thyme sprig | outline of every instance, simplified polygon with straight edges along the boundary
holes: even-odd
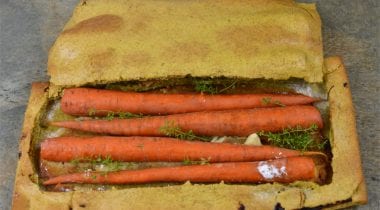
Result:
[[[228,85],[224,85],[224,88],[223,88],[219,90],[218,88],[213,81],[209,80],[197,80],[193,83],[195,84],[194,90],[198,92],[212,94],[218,94],[226,91],[230,89],[234,89],[236,86],[237,80],[233,81],[232,83]]]
[[[93,160],[92,163],[94,165],[103,165],[107,167],[108,171],[117,171],[121,170],[121,163],[112,159],[111,156],[107,155],[105,158],[99,157]]]
[[[272,98],[270,97],[266,97],[262,98],[262,104],[265,105],[277,105],[283,107],[287,106],[285,105],[281,102],[277,100],[272,101]]]
[[[210,162],[210,158],[202,158],[198,161],[192,160],[191,161],[188,157],[183,160],[183,165],[208,165]]]
[[[217,94],[218,92],[218,88],[213,85],[212,81],[200,80],[202,81],[195,81],[195,90],[198,92],[212,94]]]
[[[127,119],[136,118],[140,118],[144,117],[144,115],[140,113],[141,114],[135,114],[128,112],[115,112],[104,110],[97,110],[93,108],[90,108],[89,111],[88,115],[91,117],[95,117],[97,119],[104,119],[108,120],[119,119]],[[107,114],[106,116],[102,117],[96,117],[96,113],[99,112],[106,112]]]
[[[192,140],[211,141],[211,138],[199,136],[195,135],[192,130],[187,131],[183,131],[176,122],[172,121],[165,121],[164,125],[159,128],[159,132],[167,136],[173,137],[181,139]]]
[[[88,110],[88,114],[90,117],[94,117],[96,114],[97,110],[93,108],[91,108]]]
[[[263,132],[259,132],[259,136],[266,137],[269,142],[273,145],[290,149],[305,151],[310,150],[323,150],[327,143],[327,139],[321,142],[315,141],[314,137],[318,132],[318,126],[314,124],[308,128],[303,128],[299,126],[294,128],[284,129],[282,133]]]
[[[127,112],[108,112],[106,116],[105,117],[106,120],[112,120],[116,118],[121,119],[125,119],[138,118],[142,118],[143,116],[143,114],[139,113],[141,114],[135,114]]]
[[[94,158],[76,158],[71,160],[70,163],[77,167],[80,162],[86,162],[90,164],[89,168],[91,169],[95,169],[96,167],[97,166],[102,165],[106,167],[107,169],[107,171],[117,171],[121,170],[121,168],[122,164],[118,161],[113,160],[111,156],[110,155],[106,155],[108,156],[102,157],[101,156]]]

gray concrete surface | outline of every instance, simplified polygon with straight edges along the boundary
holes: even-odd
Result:
[[[47,52],[63,25],[68,19],[77,0],[0,0],[0,167],[0,209],[6,210],[10,208],[15,169],[16,169],[18,140],[29,93],[31,81],[47,81],[46,71]],[[377,0],[322,0],[316,1],[323,20],[323,32],[325,55],[342,55],[349,73],[353,97],[357,112],[358,133],[361,139],[361,148],[365,174],[369,193],[369,205],[353,208],[356,209],[380,209],[380,175],[379,171],[380,161],[380,135],[379,101],[380,97],[379,72],[379,60],[378,53],[380,41],[379,26],[380,12]]]

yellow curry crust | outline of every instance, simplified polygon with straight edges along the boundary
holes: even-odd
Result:
[[[48,193],[40,190],[38,185],[32,181],[33,177],[36,177],[36,173],[34,172],[32,160],[29,154],[31,150],[31,144],[33,129],[35,127],[36,121],[41,113],[41,109],[48,101],[47,93],[48,83],[39,82],[41,83],[33,83],[32,86],[31,93],[25,115],[21,138],[19,142],[19,159],[16,174],[13,196],[12,209],[17,210],[34,209],[38,210],[49,209],[55,209],[59,210],[68,209],[71,202],[71,192],[67,193]]]
[[[25,116],[23,134],[20,143],[21,157],[18,164],[13,201],[13,209],[77,209],[84,205],[89,209],[118,209],[123,206],[133,209],[234,209],[243,204],[247,209],[273,209],[277,202],[287,209],[295,209],[305,207],[314,207],[326,204],[326,209],[342,208],[367,202],[367,194],[361,167],[358,140],[356,131],[354,111],[346,73],[340,58],[332,57],[325,60],[326,71],[325,75],[326,89],[331,89],[329,98],[332,130],[331,135],[331,141],[333,157],[332,165],[334,173],[332,183],[322,186],[307,182],[298,182],[287,185],[278,184],[244,185],[210,184],[206,185],[200,184],[193,185],[189,183],[164,187],[136,188],[102,191],[86,191],[80,190],[72,192],[51,192],[41,191],[37,184],[33,183],[29,176],[34,174],[32,167],[32,161],[28,153],[30,149],[31,135],[35,122],[48,99],[48,95],[45,91],[47,83],[35,83],[32,87],[32,92]]]
[[[188,75],[212,77],[223,76],[231,77],[254,78],[287,79],[291,77],[302,78],[309,82],[322,82],[323,76],[322,68],[323,62],[321,31],[321,21],[314,4],[299,4],[289,0],[193,0],[181,1],[163,0],[159,1],[151,0],[87,0],[77,5],[72,17],[66,25],[50,51],[48,63],[48,73],[51,77],[50,82],[57,86],[80,86],[86,84],[95,84],[156,78],[181,77]]]
[[[313,199],[309,199],[304,205],[314,205],[320,202],[332,202],[338,200],[352,200],[340,204],[331,208],[336,208],[337,206],[346,207],[357,204],[363,204],[367,203],[367,192],[361,164],[359,141],[356,129],[356,120],[354,106],[353,107],[351,92],[347,75],[342,59],[339,57],[330,57],[325,59],[325,80],[326,88],[329,92],[330,120],[331,126],[331,132],[330,143],[332,148],[333,160],[332,158],[333,179],[331,184],[324,186],[319,189],[320,193],[317,191],[313,191],[317,196]]]

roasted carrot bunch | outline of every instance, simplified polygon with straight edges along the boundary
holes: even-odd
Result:
[[[236,183],[280,182],[287,183],[299,180],[316,181],[319,171],[315,165],[313,158],[307,156],[316,152],[305,152],[266,145],[262,146],[254,146],[226,143],[213,143],[197,141],[206,136],[247,136],[253,133],[264,132],[278,132],[288,128],[308,128],[313,125],[318,129],[323,127],[321,115],[317,108],[309,105],[317,100],[313,98],[301,95],[265,94],[208,95],[202,94],[169,94],[141,93],[101,90],[86,88],[65,89],[61,102],[62,111],[68,114],[83,116],[89,115],[92,109],[91,116],[103,116],[108,113],[123,112],[138,114],[139,118],[125,119],[104,119],[100,118],[50,122],[54,126],[95,133],[122,136],[127,137],[105,136],[81,137],[70,136],[47,139],[41,143],[41,159],[48,161],[67,162],[74,160],[87,160],[102,157],[106,157],[115,161],[132,162],[180,162],[184,160],[197,161],[207,158],[209,164],[203,165],[161,167],[145,169],[107,172],[106,175],[96,172],[88,172],[69,174],[53,177],[43,183],[46,185],[65,183],[134,184],[156,182],[182,182],[186,181],[203,182],[218,182],[223,181]],[[188,141],[165,137],[171,135],[170,131],[173,127],[182,132],[190,132],[193,136],[195,141]],[[143,114],[155,115],[157,116],[143,116]]]

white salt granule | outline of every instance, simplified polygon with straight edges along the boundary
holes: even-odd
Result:
[[[272,179],[276,177],[282,177],[282,176],[287,174],[285,166],[282,166],[279,168],[273,165],[267,163],[269,162],[266,161],[261,161],[258,166],[257,168],[260,174],[266,179]]]
[[[46,118],[48,122],[53,121],[55,114],[55,113],[60,107],[60,102],[54,102],[54,103],[51,107],[49,111],[47,112],[47,116]]]

